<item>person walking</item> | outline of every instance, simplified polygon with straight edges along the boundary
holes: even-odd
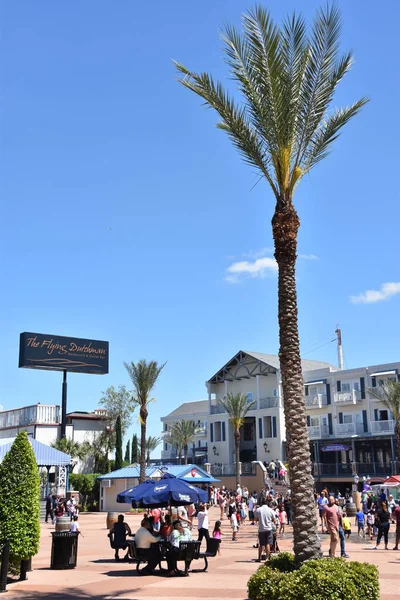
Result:
[[[387,508],[386,502],[381,501],[381,507],[377,511],[376,516],[378,529],[378,533],[375,549],[378,549],[379,545],[383,536],[384,538],[385,550],[388,550],[388,537],[390,526],[390,514]]]
[[[255,512],[255,518],[258,522],[258,536],[259,540],[258,549],[258,557],[257,562],[261,562],[261,557],[263,553],[263,548],[265,548],[266,562],[269,559],[271,546],[273,545],[273,528],[276,524],[276,518],[275,511],[267,505],[265,500],[261,500],[261,505]]]
[[[48,494],[46,498],[46,511],[45,522],[48,523],[48,518],[50,517],[51,522],[53,522],[53,516],[54,518],[53,509],[53,499],[51,494]]]
[[[319,514],[321,521],[321,525],[322,533],[325,533],[324,524],[326,525],[326,521],[324,511],[325,506],[328,504],[328,500],[324,491],[322,491],[317,499],[317,503],[319,512]]]
[[[399,550],[400,536],[400,506],[396,506],[392,513],[392,517],[393,515],[396,523],[396,532],[395,545],[393,549],[394,550]]]
[[[335,558],[336,554],[336,550],[339,539],[339,516],[338,509],[335,503],[335,499],[333,495],[330,495],[328,499],[328,504],[324,504],[324,518],[326,519],[327,527],[328,531],[330,535],[330,557]]]
[[[355,523],[358,527],[358,536],[361,537],[365,538],[365,515],[364,513],[361,509],[356,512],[355,519]]]
[[[202,504],[199,506],[199,510],[197,514],[198,524],[198,541],[202,541],[205,537],[207,544],[210,538],[209,529],[209,522],[208,513],[206,505]]]

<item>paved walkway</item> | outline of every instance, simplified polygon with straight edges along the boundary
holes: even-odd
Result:
[[[160,576],[137,576],[135,566],[122,562],[116,563],[113,557],[114,551],[110,548],[105,525],[106,513],[82,514],[80,522],[84,537],[79,539],[78,565],[76,569],[67,571],[53,571],[49,569],[52,525],[43,524],[40,551],[33,561],[34,570],[29,575],[28,581],[10,584],[8,598],[23,600],[143,600],[148,599],[177,600],[181,598],[205,600],[236,599],[245,600],[247,596],[247,581],[258,566],[254,561],[257,551],[252,546],[256,541],[256,528],[248,524],[240,529],[237,542],[232,542],[227,520],[223,522],[223,538],[220,556],[210,560],[208,573],[193,573],[187,578],[168,578]],[[374,551],[369,543],[348,542],[346,549],[352,560],[367,561],[378,565],[380,573],[381,600],[398,600],[400,596],[400,552],[379,550]],[[125,518],[134,532],[139,527],[140,515],[130,515]],[[280,550],[291,550],[291,533],[287,532],[287,537],[279,542]],[[210,513],[210,523],[214,523],[218,516],[217,508],[211,508]],[[323,549],[327,554],[328,544],[327,536],[323,536]]]

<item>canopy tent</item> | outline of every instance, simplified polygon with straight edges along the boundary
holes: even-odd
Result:
[[[36,460],[38,466],[48,467],[53,466],[66,466],[70,464],[71,460],[71,456],[36,440],[29,436],[28,439],[34,451]],[[0,463],[4,458],[5,455],[10,449],[16,438],[5,438],[0,440]]]
[[[148,480],[117,495],[117,502],[122,503],[131,503],[134,508],[151,508],[186,505],[195,503],[208,501],[208,492],[187,483],[171,474],[167,473],[158,481]]]

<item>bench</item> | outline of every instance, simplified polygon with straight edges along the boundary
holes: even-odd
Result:
[[[188,576],[188,570],[192,561],[200,558],[200,546],[201,542],[197,541],[189,541],[187,542],[180,542],[179,546],[179,550],[177,554],[177,561],[184,561],[185,565],[184,575]],[[136,547],[135,541],[128,541],[128,547],[129,561],[135,563],[136,563],[136,570],[139,571],[140,563],[148,563],[148,555],[147,551]],[[161,560],[166,560],[169,549],[168,543],[164,542],[160,542],[159,545],[160,556],[159,565],[160,570],[163,571],[161,564]]]
[[[204,559],[204,568],[202,569],[193,570],[193,572],[206,572],[208,568],[208,558],[214,558],[217,554],[220,543],[219,539],[210,538],[207,542],[206,552],[200,552],[198,558],[200,559]]]

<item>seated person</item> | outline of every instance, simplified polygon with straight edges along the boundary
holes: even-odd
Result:
[[[177,520],[173,522],[173,527],[170,535],[169,540],[171,544],[171,549],[167,555],[168,571],[168,576],[173,576],[180,573],[177,569],[177,559],[179,551],[179,546],[181,541],[191,541],[192,537],[191,533],[189,529],[184,527],[180,521]]]
[[[146,516],[141,522],[141,526],[137,531],[135,537],[135,542],[139,557],[147,561],[147,566],[139,571],[142,574],[152,574],[160,559],[160,556],[158,543],[161,539],[161,536],[156,536],[151,533],[151,525],[149,520]]]
[[[126,536],[131,534],[131,530],[128,524],[124,520],[124,515],[119,514],[117,523],[114,523],[112,528],[110,530],[110,534],[114,535],[115,558],[118,562],[119,558],[119,550],[120,548],[124,550],[126,549],[128,545],[126,540]],[[128,553],[126,553],[123,560],[128,560]]]
[[[168,540],[169,536],[172,531],[172,526],[171,517],[168,513],[163,517],[160,532],[161,537],[167,540]]]

